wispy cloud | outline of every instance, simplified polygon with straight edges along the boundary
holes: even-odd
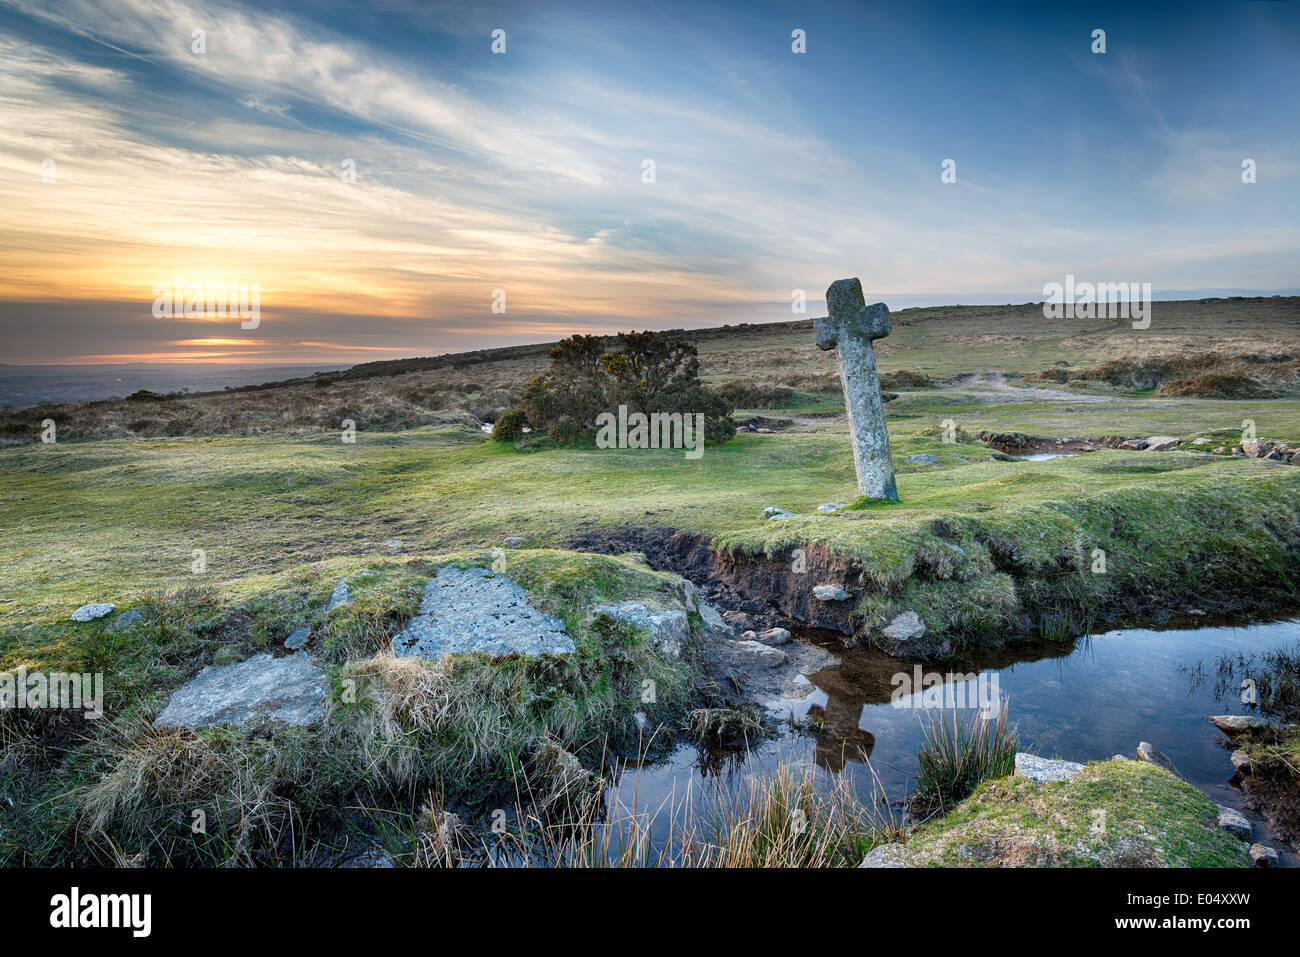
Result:
[[[1296,173],[1294,130],[1255,147],[1272,180],[1244,197],[1223,170],[1236,146],[1223,130],[1178,127],[1131,53],[1106,64],[1084,59],[1079,70],[1104,96],[1140,99],[1150,127],[1106,150],[1118,169],[1109,191],[1098,191],[1097,159],[1072,172],[1073,154],[1042,157],[1032,178],[995,161],[1019,149],[1000,127],[958,157],[959,183],[939,183],[941,153],[919,144],[935,134],[920,114],[907,126],[862,128],[856,104],[873,96],[873,73],[818,77],[823,61],[790,55],[786,19],[755,12],[726,32],[723,14],[701,8],[686,18],[623,13],[617,22],[558,17],[543,23],[507,6],[492,14],[511,26],[511,53],[495,58],[488,52],[487,21],[433,6],[357,38],[343,35],[316,6],[301,14],[200,0],[0,1],[0,116],[7,131],[0,146],[0,301],[116,303],[141,322],[110,319],[86,341],[31,346],[47,359],[180,351],[276,361],[329,355],[442,351],[591,330],[781,318],[793,288],[806,289],[813,308],[829,280],[859,274],[871,291],[949,300],[986,290],[1038,290],[1046,279],[1121,262],[1160,286],[1239,285],[1245,248],[1259,251],[1248,273],[1263,285],[1280,285],[1279,255],[1300,250],[1300,233],[1269,191]],[[258,282],[265,320],[253,333],[205,321],[186,334],[147,322],[153,287],[179,274],[196,283]],[[1239,204],[1212,232],[1189,233],[1208,197]],[[416,56],[400,39],[407,28],[429,31],[445,48]],[[1147,191],[1139,207],[1116,220],[1135,184]],[[870,115],[880,124],[902,105],[871,101]],[[490,309],[497,289],[507,293],[507,313]],[[654,182],[643,182],[643,161],[654,161]],[[823,32],[813,42],[832,48],[840,39]],[[195,30],[203,31],[204,53],[193,52]]]

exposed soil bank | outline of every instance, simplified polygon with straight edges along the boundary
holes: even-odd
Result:
[[[1234,511],[1261,512],[1236,518],[1216,511],[1212,502],[1190,502],[1177,495],[1162,504],[1143,496],[1142,515],[1127,514],[1122,501],[1084,503],[1088,528],[1070,528],[1045,516],[1009,525],[985,525],[978,519],[932,519],[911,527],[878,529],[897,538],[892,553],[872,547],[870,561],[817,541],[769,542],[761,549],[674,529],[634,528],[589,531],[570,540],[571,548],[601,553],[643,552],[651,567],[688,577],[738,630],[777,626],[820,629],[845,636],[847,646],[866,641],[910,658],[941,658],[960,645],[992,647],[1034,636],[1066,641],[1104,625],[1164,622],[1177,615],[1235,614],[1257,617],[1275,607],[1294,607],[1297,590],[1291,571],[1300,557],[1300,524],[1291,507],[1261,500],[1248,506],[1233,496]],[[883,628],[904,611],[915,611],[927,626],[924,639],[885,638]],[[1151,524],[1156,514],[1179,509],[1186,527],[1176,537]],[[817,596],[815,585],[841,586],[849,597],[836,600]],[[838,525],[864,516],[848,514],[826,523]],[[1096,564],[1101,553],[1109,555],[1110,567]]]
[[[569,546],[577,550],[608,554],[642,552],[654,570],[671,571],[693,581],[707,600],[724,610],[724,618],[740,629],[794,625],[854,636],[860,628],[854,620],[852,602],[823,602],[815,599],[808,582],[838,582],[861,579],[862,568],[859,562],[823,547],[807,549],[804,556],[806,571],[799,575],[792,571],[793,562],[759,555],[733,556],[713,550],[708,535],[668,529],[627,528],[613,531],[592,531],[574,538]]]

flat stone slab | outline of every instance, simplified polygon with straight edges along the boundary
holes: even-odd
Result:
[[[292,631],[283,644],[288,649],[296,651],[304,646],[310,638],[310,629],[307,627],[300,627]]]
[[[83,605],[71,614],[71,621],[86,622],[104,617],[113,611],[115,606],[110,603],[95,602]]]
[[[426,585],[419,613],[405,630],[392,639],[391,650],[398,657],[441,657],[444,653],[457,654],[481,652],[498,657],[514,653],[531,656],[568,654],[576,650],[560,619],[540,612],[531,605],[524,589],[513,580],[484,568],[462,569],[445,565]]]
[[[1015,774],[1039,783],[1045,783],[1070,780],[1084,769],[1084,765],[1072,761],[1048,759],[1027,753],[1019,752],[1015,754]]]
[[[268,654],[261,654],[237,664],[206,667],[197,677],[174,693],[168,704],[154,722],[154,727],[198,727],[222,724],[241,725],[250,721],[266,719],[292,725],[310,724],[323,716],[327,690],[324,674],[301,655],[275,659]]]

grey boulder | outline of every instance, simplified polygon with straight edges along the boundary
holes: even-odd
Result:
[[[1146,441],[1145,450],[1159,452],[1166,451],[1177,448],[1181,441],[1178,437],[1163,435],[1147,437]]]
[[[815,597],[822,601],[842,601],[847,599],[851,596],[841,585],[829,583],[822,583],[814,586],[813,592]]]
[[[1243,841],[1251,841],[1253,830],[1252,826],[1246,817],[1239,811],[1223,806],[1219,806],[1218,827],[1231,833]]]
[[[859,868],[900,868],[907,867],[907,851],[903,845],[895,843],[877,845],[865,855],[863,861],[859,864]]]
[[[1251,845],[1249,853],[1254,866],[1262,868],[1276,868],[1279,862],[1277,850],[1257,842]]]
[[[1233,715],[1223,715],[1209,716],[1208,720],[1221,730],[1227,733],[1237,733],[1269,727],[1269,722],[1265,719],[1257,716]]]
[[[1182,776],[1173,763],[1165,754],[1148,742],[1142,740],[1136,750],[1137,758],[1163,768],[1181,778]]]
[[[332,611],[339,606],[350,600],[350,591],[349,587],[344,580],[340,578],[333,589],[329,603],[326,609],[327,612]]]
[[[926,627],[923,621],[917,613],[909,610],[900,614],[893,619],[888,626],[882,629],[882,633],[885,637],[898,644],[904,644],[918,639],[924,635]]]

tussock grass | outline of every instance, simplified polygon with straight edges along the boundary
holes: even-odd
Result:
[[[853,792],[847,779],[840,777],[829,783],[819,782],[814,771],[782,762],[770,775],[747,775],[736,785],[694,800],[689,793],[654,809],[609,808],[601,819],[552,826],[526,815],[506,846],[505,860],[517,862],[542,862],[550,866],[642,868],[647,867],[856,867],[870,848],[897,835],[897,825],[874,814]],[[652,828],[659,821],[663,833],[652,841]]]
[[[973,711],[963,722],[955,709],[950,715],[926,713],[925,741],[918,755],[917,785],[910,802],[914,815],[924,817],[945,812],[967,797],[984,781],[1013,774],[1018,743],[1014,731],[1008,726],[1008,704],[1003,700],[996,718],[986,718],[978,711]]]

